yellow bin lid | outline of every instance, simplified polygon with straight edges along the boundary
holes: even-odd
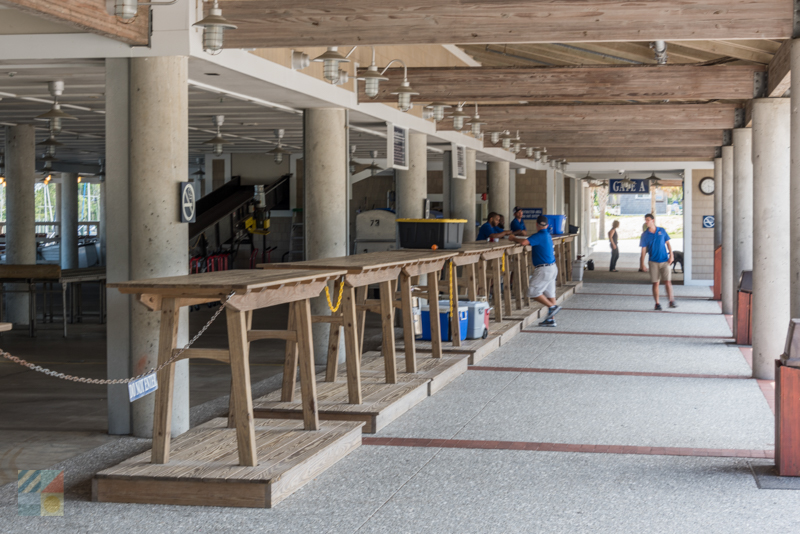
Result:
[[[397,222],[422,223],[467,223],[468,221],[464,219],[396,219]]]

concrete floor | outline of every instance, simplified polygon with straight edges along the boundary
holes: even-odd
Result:
[[[559,328],[545,330],[531,326],[452,383],[405,414],[337,464],[272,510],[91,503],[89,481],[95,472],[149,447],[149,441],[122,437],[57,465],[66,470],[68,489],[64,518],[17,517],[15,485],[0,487],[0,515],[4,531],[15,532],[253,532],[409,533],[654,532],[794,532],[800,530],[800,492],[758,490],[749,467],[771,461],[751,457],[773,449],[773,415],[739,348],[725,343],[730,334],[708,287],[676,286],[681,313],[652,313],[652,300],[635,272],[620,272],[613,283],[587,276],[582,295],[576,296],[558,316]],[[210,416],[209,405],[224,411],[224,398],[194,408],[193,423]],[[260,383],[261,390],[279,387],[278,374]],[[724,457],[723,449],[744,452],[745,458]],[[679,338],[685,332],[718,338]],[[3,406],[22,396],[22,392],[3,399]],[[256,361],[266,366],[272,361],[267,354]],[[612,336],[585,334],[601,329]],[[217,373],[212,367],[205,380]]]

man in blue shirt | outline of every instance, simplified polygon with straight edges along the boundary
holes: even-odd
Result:
[[[641,252],[640,261],[640,271],[649,272],[655,303],[655,311],[663,310],[659,302],[659,283],[663,279],[668,295],[670,308],[677,308],[673,295],[670,266],[673,262],[673,251],[669,242],[670,238],[664,228],[657,227],[653,214],[646,214],[645,219],[647,228],[642,235],[640,241]],[[645,265],[645,254],[649,254],[649,265]]]
[[[537,219],[537,232],[527,238],[521,238],[511,235],[509,239],[521,245],[530,245],[532,249],[532,260],[534,271],[529,280],[529,296],[548,307],[548,313],[545,319],[539,323],[540,326],[555,327],[554,317],[562,308],[556,304],[556,280],[558,272],[551,235],[548,231],[548,218],[541,214]]]
[[[486,222],[480,228],[476,240],[479,241],[485,241],[490,238],[502,238],[511,234],[511,231],[504,231],[497,226],[501,217],[495,212],[491,212],[488,217]]]
[[[515,207],[513,211],[514,218],[512,220],[510,224],[510,229],[515,236],[526,236],[527,232],[525,224],[522,218],[523,216],[523,212],[522,208]]]

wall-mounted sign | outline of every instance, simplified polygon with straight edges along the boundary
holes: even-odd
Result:
[[[452,143],[452,161],[451,165],[452,169],[452,178],[466,179],[466,147]]]
[[[627,181],[623,181],[623,179],[609,179],[609,194],[648,194],[650,191],[650,182],[646,179],[634,179]]]
[[[196,219],[196,198],[194,186],[193,182],[180,182],[180,212],[181,222],[186,223],[194,223]]]
[[[539,216],[543,214],[543,208],[521,208],[523,215],[523,220],[536,220]]]
[[[408,148],[409,136],[409,130],[391,123],[387,123],[387,155],[388,153],[387,164],[392,168],[402,170],[408,170],[409,164]]]
[[[702,224],[703,228],[708,228],[708,229],[716,227],[715,226],[715,216],[713,215],[704,215],[702,219]]]

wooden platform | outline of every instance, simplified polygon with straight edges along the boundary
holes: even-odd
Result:
[[[364,376],[362,382],[363,403],[359,404],[348,404],[347,382],[342,379],[332,382],[324,382],[324,374],[317,375],[317,402],[319,419],[325,421],[352,421],[364,423],[363,433],[376,433],[428,396],[428,379],[424,378],[401,381],[395,384],[386,384],[382,378]],[[302,419],[303,415],[301,401],[281,402],[281,391],[276,391],[253,401],[253,410],[255,418],[286,419]],[[300,399],[300,385],[296,384],[295,399]]]
[[[428,379],[428,396],[432,395],[456,378],[468,370],[468,356],[464,354],[458,354],[446,355],[441,358],[432,358],[428,354],[418,357],[418,369],[416,374],[409,374],[405,372],[405,354],[399,351],[396,361],[397,376],[400,381],[410,381],[420,379]],[[383,356],[377,350],[363,354],[361,371],[363,377],[371,377],[377,380],[385,380],[385,369]]]
[[[271,508],[361,445],[361,423],[348,421],[324,422],[317,431],[303,430],[303,421],[255,420],[255,430],[259,461],[256,467],[240,467],[237,450],[236,429],[227,428],[227,418],[217,418],[195,428],[173,440],[171,461],[167,464],[154,464],[150,462],[151,451],[144,452],[117,465],[99,472],[92,481],[92,500],[99,502]]]

